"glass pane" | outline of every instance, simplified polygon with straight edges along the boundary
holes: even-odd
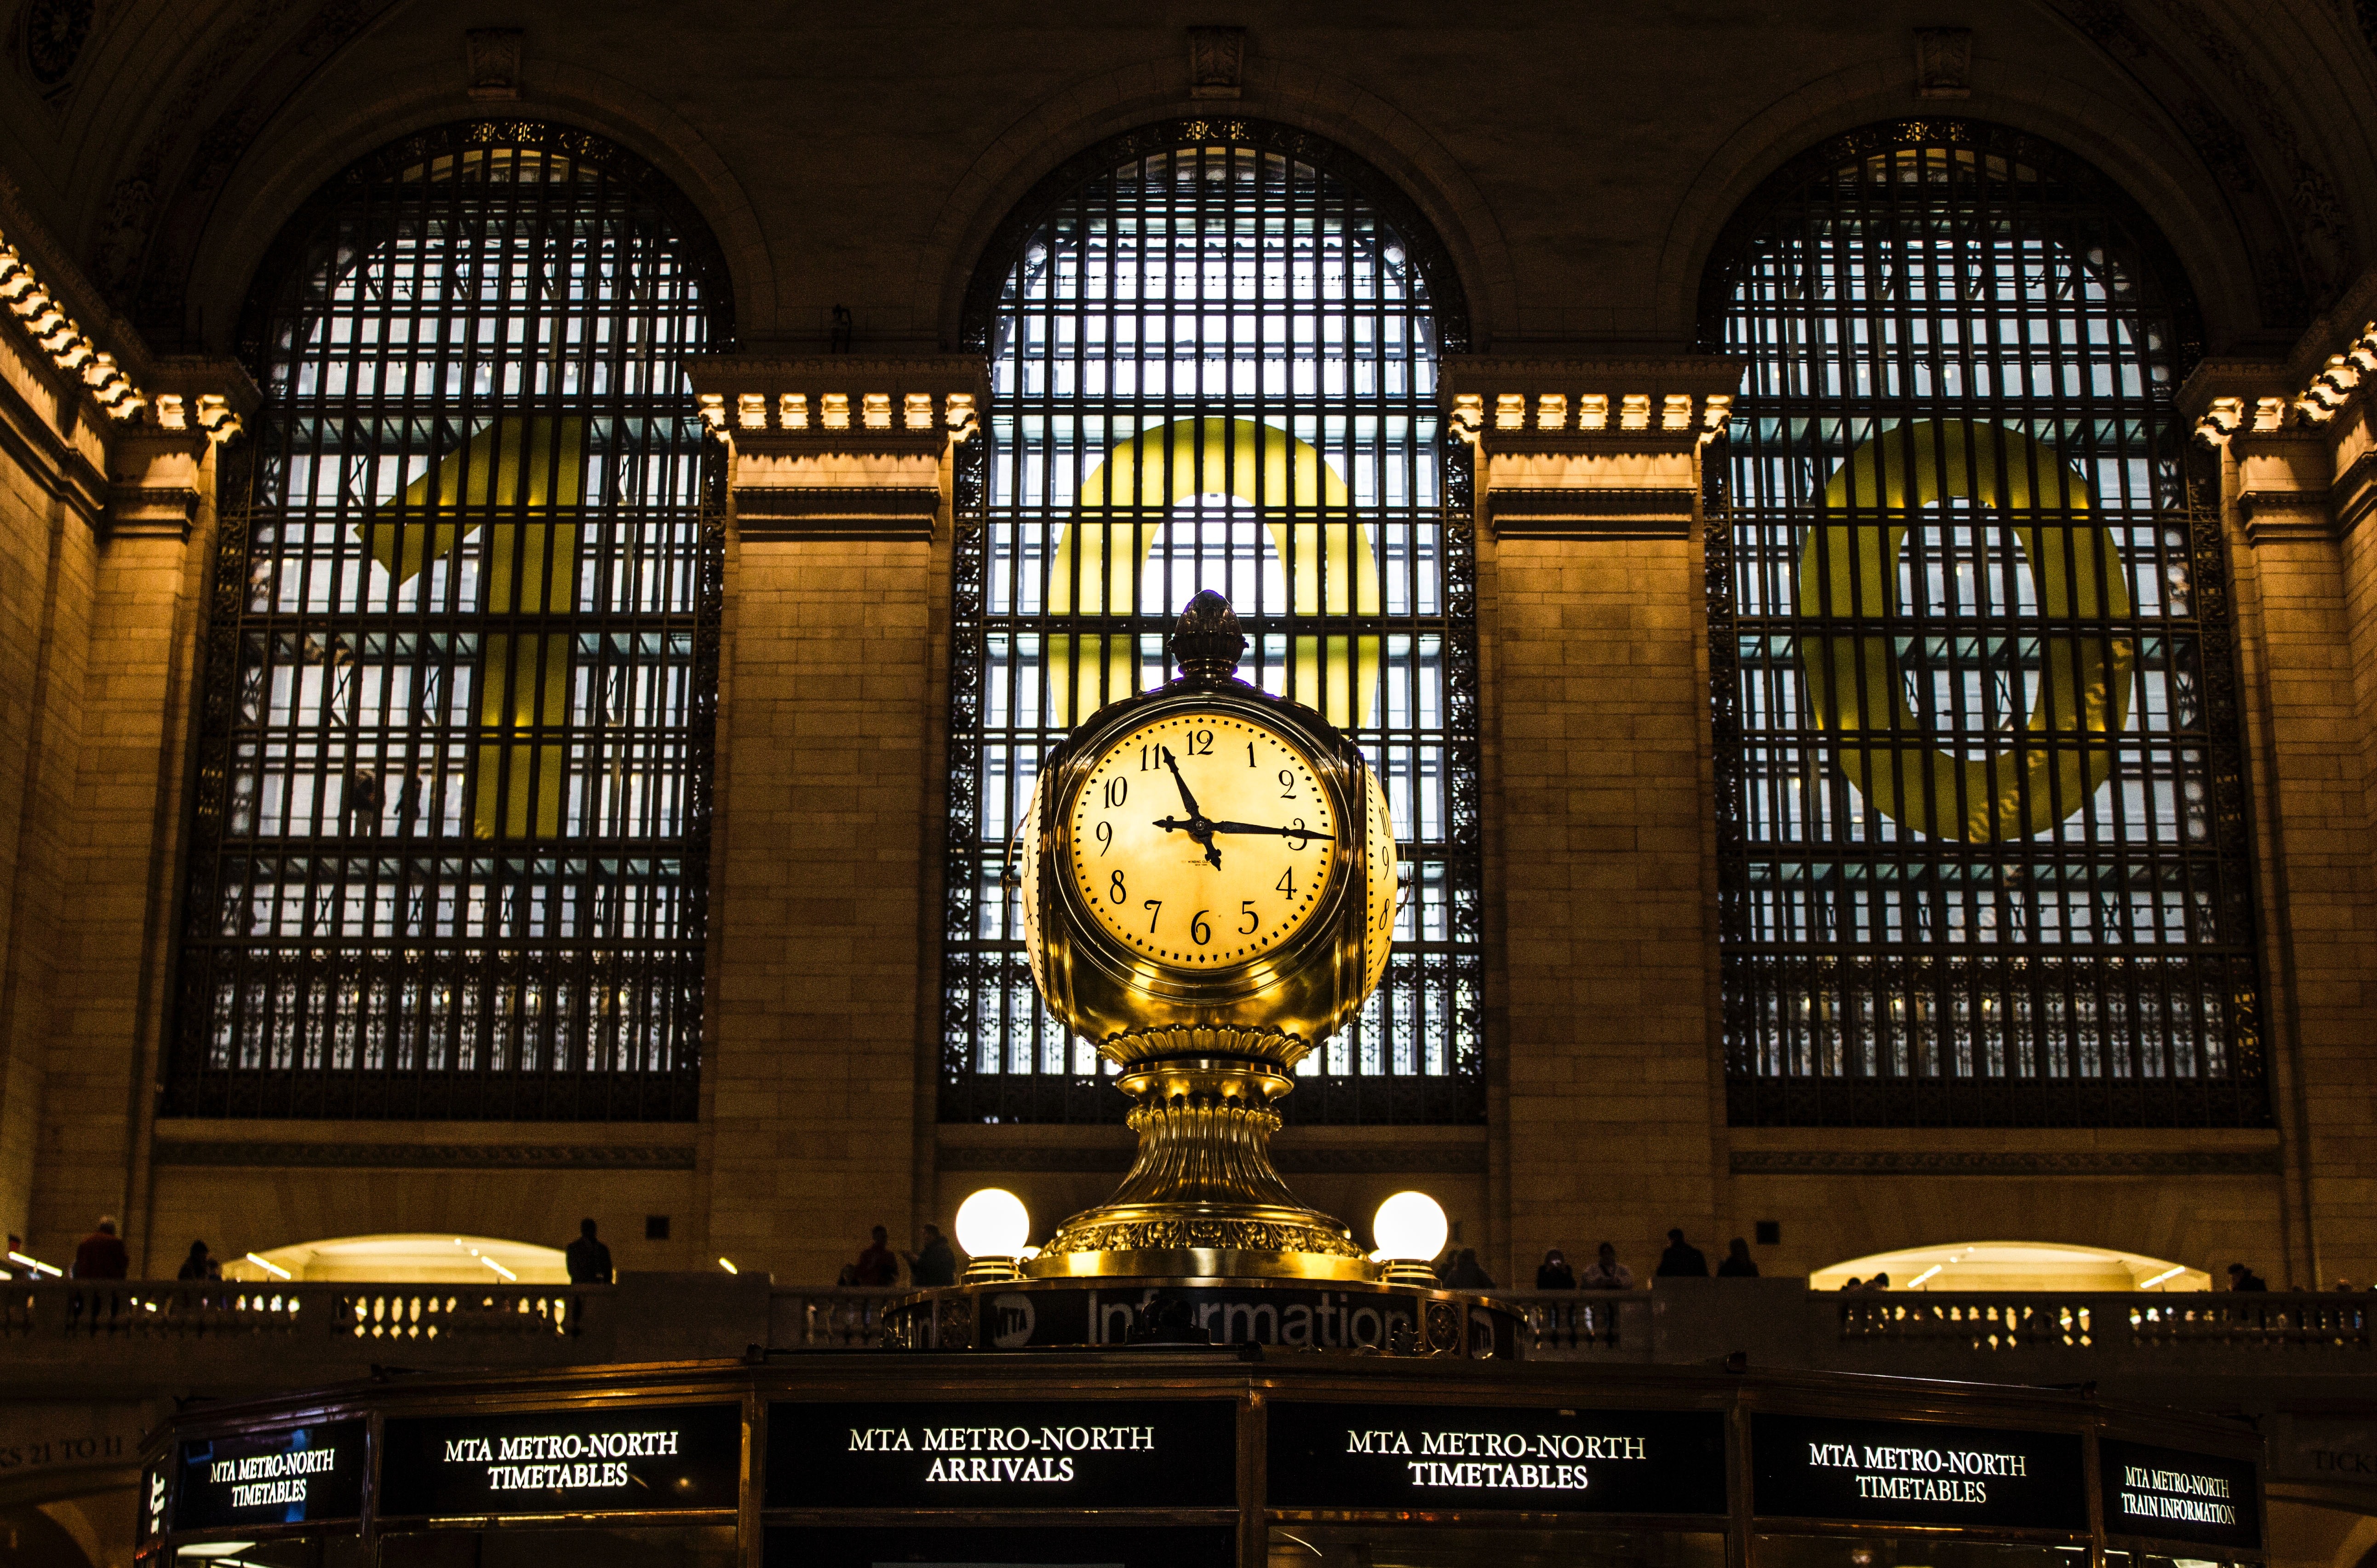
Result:
[[[2144,217],[2056,149],[1985,127],[1932,126],[1840,144],[1777,177],[1721,262],[1727,293],[1710,331],[1750,366],[1730,437],[1728,526],[1711,530],[1726,1027],[1736,1122],[1946,1124],[2251,1123],[2264,1119],[2252,916],[2217,505],[2198,496],[2172,397],[2193,348],[2179,275]]]
[[[432,134],[359,165],[291,226],[281,271],[254,302],[251,350],[266,395],[249,505],[226,513],[210,637],[170,1109],[176,1115],[599,1119],[690,1119],[699,1040],[719,533],[706,506],[711,475],[680,358],[712,343],[719,283],[651,172],[592,138],[516,125]]]
[[[1308,1060],[1285,1112],[1294,1120],[1470,1120],[1481,1115],[1475,748],[1475,631],[1464,460],[1441,429],[1435,391],[1450,274],[1366,170],[1344,173],[1298,138],[1205,125],[1177,139],[1150,135],[1092,177],[1074,176],[1013,239],[1015,260],[975,323],[994,377],[987,441],[967,447],[957,572],[950,891],[941,1115],[950,1120],[1119,1120],[1128,1106],[1090,1047],[1045,1016],[1023,959],[1021,913],[998,881],[1046,749],[1098,707],[1169,679],[1165,636],[1188,598],[1206,586],[1228,595],[1250,640],[1243,676],[1320,710],[1361,745],[1391,794],[1409,886],[1386,983],[1356,1023]]]

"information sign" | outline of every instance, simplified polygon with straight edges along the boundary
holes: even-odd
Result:
[[[839,1404],[779,1403],[770,1406],[765,1504],[791,1508],[1231,1507],[1236,1503],[1236,1406],[1223,1401],[1055,1402],[1018,1401]]]
[[[1720,1515],[1727,1512],[1725,1424],[1720,1413],[1275,1402],[1268,1416],[1268,1502],[1277,1507],[1413,1509],[1463,1508]]]
[[[2214,1456],[2100,1437],[2099,1451],[2104,1528],[2108,1534],[2144,1536],[2252,1550],[2262,1546],[2257,1477],[2252,1461]]]
[[[385,1423],[378,1515],[388,1517],[668,1512],[735,1509],[742,1468],[741,1408],[736,1405],[637,1406],[606,1403],[543,1412],[392,1418]]]
[[[1995,1526],[2083,1531],[2088,1528],[2082,1439],[2075,1433],[1973,1428],[1928,1423],[1758,1414],[1751,1420],[1755,1514],[1764,1516]]]
[[[172,1501],[173,1528],[185,1530],[360,1518],[366,1466],[367,1421],[351,1419],[185,1441],[179,1447],[180,1478]],[[153,1475],[143,1485],[153,1490],[142,1504],[144,1519],[162,1497],[161,1476]]]

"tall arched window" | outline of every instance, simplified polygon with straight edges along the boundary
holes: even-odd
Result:
[[[2090,169],[2051,145],[1996,127],[1934,122],[1852,133],[1783,170],[1744,208],[1713,257],[1702,306],[1706,346],[1751,362],[1731,433],[1730,522],[1710,529],[1725,1017],[1733,1120],[1756,1123],[2168,1125],[2254,1123],[2266,1114],[2227,585],[2216,505],[2193,494],[2174,392],[2199,350],[2184,279],[2149,220]]]
[[[683,356],[726,337],[730,294],[706,231],[652,169],[591,135],[513,123],[456,126],[412,138],[350,169],[289,225],[260,275],[245,327],[245,353],[266,393],[250,506],[224,517],[205,661],[198,784],[169,1096],[174,1115],[268,1117],[661,1119],[693,1116],[702,1013],[708,818],[722,533]]]
[[[1030,983],[1018,910],[999,887],[1002,862],[1045,750],[1099,706],[1169,678],[1164,634],[1194,592],[1211,586],[1230,597],[1250,640],[1246,676],[1320,709],[1355,737],[1390,789],[1409,882],[1389,978],[1358,1023],[1308,1060],[1287,1114],[1304,1121],[1472,1120],[1481,1114],[1475,760],[1475,632],[1465,462],[1437,410],[1437,355],[1465,345],[1465,310],[1451,268],[1427,225],[1376,173],[1329,144],[1277,126],[1202,120],[1152,127],[1092,150],[1044,182],[994,242],[968,306],[967,342],[992,361],[990,437],[965,449],[955,569],[950,842],[940,1114],[945,1120],[1118,1120],[1127,1107],[1090,1047],[1046,1017]]]

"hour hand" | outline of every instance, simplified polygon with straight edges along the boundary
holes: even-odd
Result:
[[[1174,776],[1185,806],[1192,820],[1201,820],[1201,811],[1195,798],[1177,765],[1177,761],[1168,748],[1159,748],[1164,761]]]
[[[1212,841],[1213,824],[1200,818],[1193,818],[1184,820],[1168,817],[1154,821],[1153,825],[1167,831],[1185,831],[1204,848],[1205,858],[1218,870],[1222,864],[1219,851]]]

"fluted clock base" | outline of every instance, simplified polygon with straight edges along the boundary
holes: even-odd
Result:
[[[1121,1079],[1121,1087],[1138,1102],[1128,1121],[1141,1139],[1134,1165],[1108,1203],[1070,1217],[1024,1270],[1027,1277],[1252,1277],[1371,1281],[1380,1276],[1342,1222],[1296,1203],[1270,1161],[1268,1141],[1282,1120],[1271,1105],[1290,1091],[1293,1081],[1272,1064],[1231,1058],[1194,1057],[1136,1063]]]

